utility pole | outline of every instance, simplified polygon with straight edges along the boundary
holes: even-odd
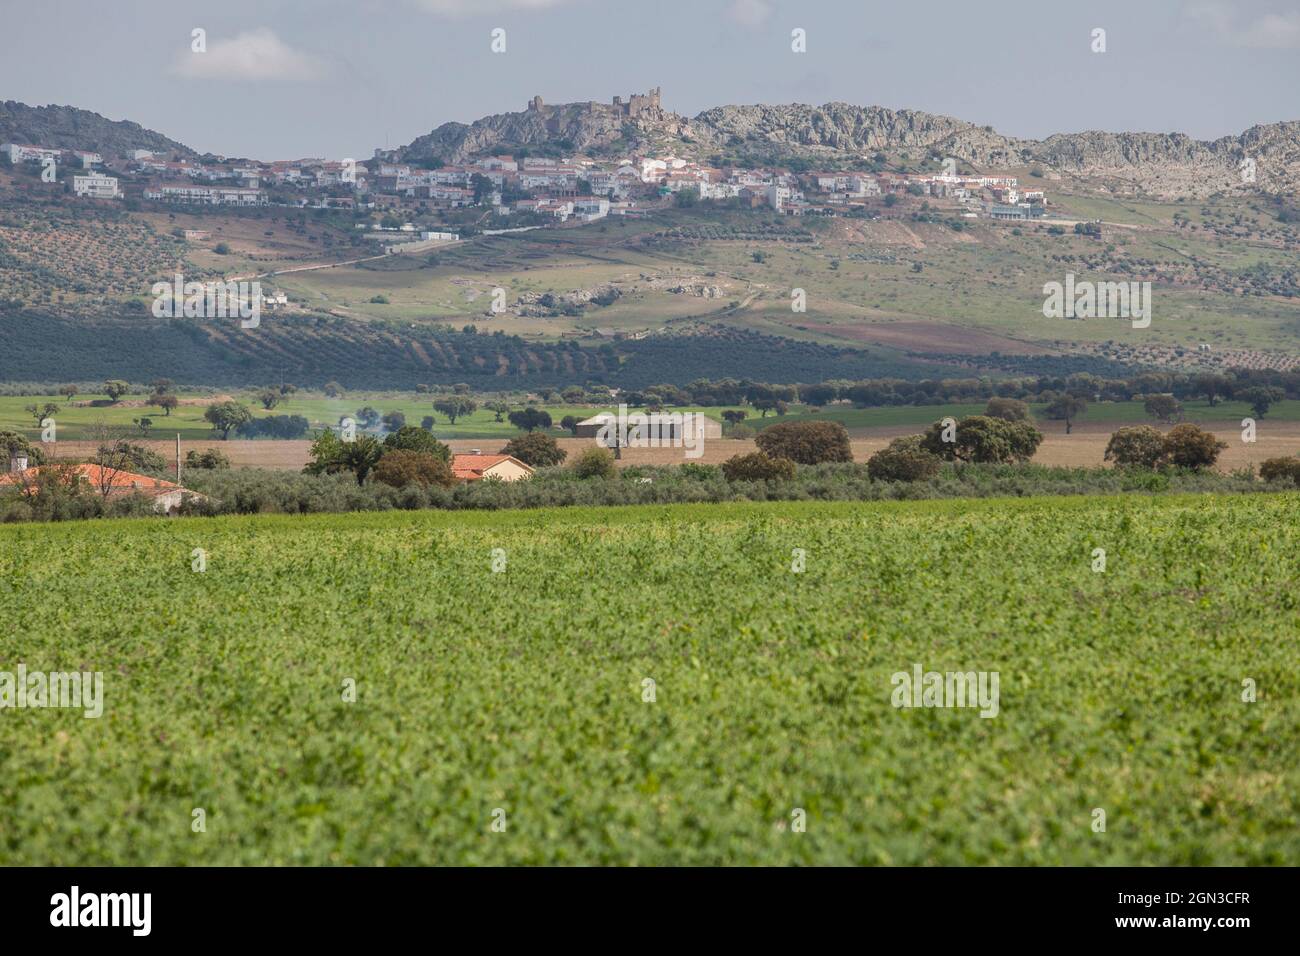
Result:
[[[181,484],[181,472],[182,468],[181,461],[181,439],[179,431],[176,435],[175,457],[176,461],[176,480],[178,485]]]

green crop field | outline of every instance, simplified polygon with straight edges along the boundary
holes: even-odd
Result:
[[[102,671],[104,715],[92,720],[71,709],[0,709],[0,864],[493,864],[497,863],[1294,864],[1300,861],[1300,593],[1300,495],[648,507],[500,513],[418,513],[101,522],[0,528],[0,671]],[[894,708],[892,674],[923,670],[996,672],[1001,685],[996,717],[968,708]],[[206,570],[193,570],[194,548],[206,551]],[[1106,550],[1106,570],[1092,570],[1096,548]]]

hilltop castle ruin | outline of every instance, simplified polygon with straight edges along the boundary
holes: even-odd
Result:
[[[594,111],[598,106],[610,109],[627,118],[634,119],[645,112],[661,110],[661,87],[654,87],[646,93],[633,93],[625,101],[622,96],[614,95],[610,105],[591,103],[587,105]],[[528,105],[528,112],[541,112],[545,105],[542,96],[533,96]]]

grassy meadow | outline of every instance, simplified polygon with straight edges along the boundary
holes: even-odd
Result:
[[[0,649],[0,669],[103,671],[106,687],[101,719],[68,710],[0,710],[0,864],[1296,864],[1300,858],[1300,706],[1297,702],[1300,493],[1245,496],[697,506],[126,521],[0,528],[0,613],[11,623]],[[917,665],[936,671],[997,671],[1000,712],[988,720],[972,709],[895,709],[890,676]],[[1244,680],[1256,682],[1258,701],[1242,702]],[[193,549],[205,549],[206,571],[192,571]],[[193,809],[205,810],[206,832],[192,831]],[[1093,832],[1094,809],[1106,811],[1106,832]],[[1107,551],[1105,572],[1092,570],[1095,548]],[[806,833],[791,828],[794,810],[806,811]],[[805,570],[792,572],[794,549],[804,550]]]
[[[147,394],[124,395],[118,404],[91,404],[108,401],[104,395],[82,394],[67,402],[63,396],[0,396],[0,431],[17,431],[34,440],[41,436],[35,418],[24,407],[52,402],[60,405],[55,417],[60,441],[90,440],[106,425],[116,433],[145,437],[133,420],[146,416],[153,422],[148,437],[171,440],[178,431],[184,440],[218,439],[203,417],[207,404],[218,399],[212,394],[180,393],[184,403],[165,416],[162,409],[146,406]],[[437,420],[432,431],[441,439],[509,439],[520,433],[508,420],[496,421],[496,414],[482,407],[484,396],[474,396],[481,405],[473,414],[458,418],[453,426],[432,402],[444,396],[393,391],[357,392],[330,399],[318,393],[293,394],[269,411],[262,408],[253,392],[234,392],[227,396],[246,405],[255,416],[300,415],[308,419],[313,429],[337,425],[340,416],[353,416],[366,405],[382,413],[399,410],[413,426],[430,414]],[[857,408],[841,403],[818,409],[802,404],[791,405],[785,417],[770,413],[765,417],[749,406],[678,406],[667,410],[702,414],[719,421],[729,407],[747,412],[746,426],[757,430],[779,422],[811,417],[842,423],[850,432],[904,426],[922,428],[948,415],[957,418],[984,413],[986,402],[937,405],[912,405]],[[1254,414],[1245,402],[1219,401],[1213,408],[1204,400],[1183,401],[1185,420],[1235,429],[1243,418]],[[1090,405],[1077,423],[1115,425],[1152,422],[1140,402],[1103,402]],[[617,412],[617,405],[537,404],[551,415],[558,436],[560,421],[569,414],[583,420],[600,412]],[[1300,422],[1300,401],[1287,399],[1272,406],[1263,422]],[[1041,428],[1064,427],[1058,422],[1037,420]],[[1035,415],[1042,413],[1045,403],[1029,403]],[[512,409],[524,407],[517,395],[510,403]]]

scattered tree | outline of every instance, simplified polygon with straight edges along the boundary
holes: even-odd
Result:
[[[566,459],[567,454],[552,437],[542,432],[529,432],[511,440],[502,448],[500,453],[512,456],[534,467],[541,467],[559,465]]]
[[[179,400],[177,396],[173,394],[162,394],[154,393],[149,397],[148,402],[149,405],[162,408],[166,417],[170,416],[172,409],[176,408],[179,404]]]
[[[1054,420],[1061,420],[1065,422],[1067,435],[1071,433],[1074,419],[1086,412],[1087,405],[1085,399],[1068,394],[1057,394],[1047,405],[1043,413],[1046,418]]]
[[[1264,418],[1272,405],[1285,399],[1285,392],[1280,388],[1273,386],[1254,386],[1239,390],[1235,394],[1235,399],[1249,403],[1256,418]]]
[[[412,484],[427,486],[434,485],[449,487],[456,483],[448,461],[435,455],[406,449],[386,450],[373,469],[374,480],[395,488],[402,488]]]
[[[0,454],[4,455],[3,462],[0,462],[0,468],[7,469],[10,459],[14,457],[27,457],[29,466],[35,467],[44,463],[44,456],[41,448],[28,440],[25,436],[13,431],[0,431]]]
[[[447,445],[439,441],[426,429],[404,425],[386,437],[383,443],[385,450],[403,450],[432,455],[446,461],[450,461],[451,453]]]
[[[1033,456],[1043,436],[1030,422],[1012,422],[986,416],[970,416],[955,422],[951,429],[951,441],[943,440],[949,431],[942,421],[934,423],[921,439],[921,447],[945,460],[969,463],[1006,463],[1027,461]]]
[[[447,417],[450,423],[454,425],[457,418],[473,414],[477,409],[477,402],[459,394],[433,402],[433,408]]]
[[[773,459],[784,458],[799,464],[812,465],[824,462],[849,462],[853,461],[848,433],[841,423],[827,421],[796,421],[777,424],[761,431],[755,440],[760,449]]]
[[[1157,429],[1148,425],[1122,427],[1112,434],[1104,454],[1104,461],[1114,461],[1117,466],[1151,469],[1158,468],[1162,462],[1165,454],[1165,436]]]
[[[1219,398],[1227,396],[1231,391],[1231,380],[1224,376],[1212,373],[1205,373],[1194,376],[1192,383],[1194,394],[1204,395],[1211,407],[1215,406]]]
[[[1225,442],[1218,441],[1215,435],[1189,423],[1175,425],[1165,436],[1165,457],[1168,462],[1177,467],[1198,470],[1211,467],[1215,464],[1220,452],[1228,446]]]
[[[344,441],[332,431],[326,429],[318,435],[311,448],[311,459],[303,471],[312,474],[332,474],[348,472],[354,475],[358,485],[363,485],[370,472],[383,456],[384,448],[374,436],[362,435],[351,441]]]
[[[1147,414],[1162,422],[1172,422],[1182,417],[1183,409],[1181,403],[1171,394],[1155,394],[1146,396],[1144,403],[1144,409]]]
[[[533,406],[529,406],[521,410],[511,412],[508,417],[510,423],[520,429],[531,432],[539,428],[546,429],[552,427],[552,420],[549,413]]]
[[[109,398],[111,402],[116,403],[123,396],[129,392],[129,384],[121,380],[109,380],[104,383],[103,390]]]
[[[42,421],[47,418],[51,418],[56,415],[59,410],[59,406],[55,403],[49,403],[29,404],[24,406],[24,410],[31,414],[35,419],[38,428]]]
[[[1029,421],[1029,408],[1026,403],[1017,399],[1006,397],[993,397],[988,400],[984,414],[989,417],[1001,419],[1007,421]]]
[[[248,408],[243,405],[233,401],[225,401],[212,404],[205,410],[204,419],[212,424],[214,431],[221,432],[222,440],[228,440],[230,431],[251,420],[253,415]]]

